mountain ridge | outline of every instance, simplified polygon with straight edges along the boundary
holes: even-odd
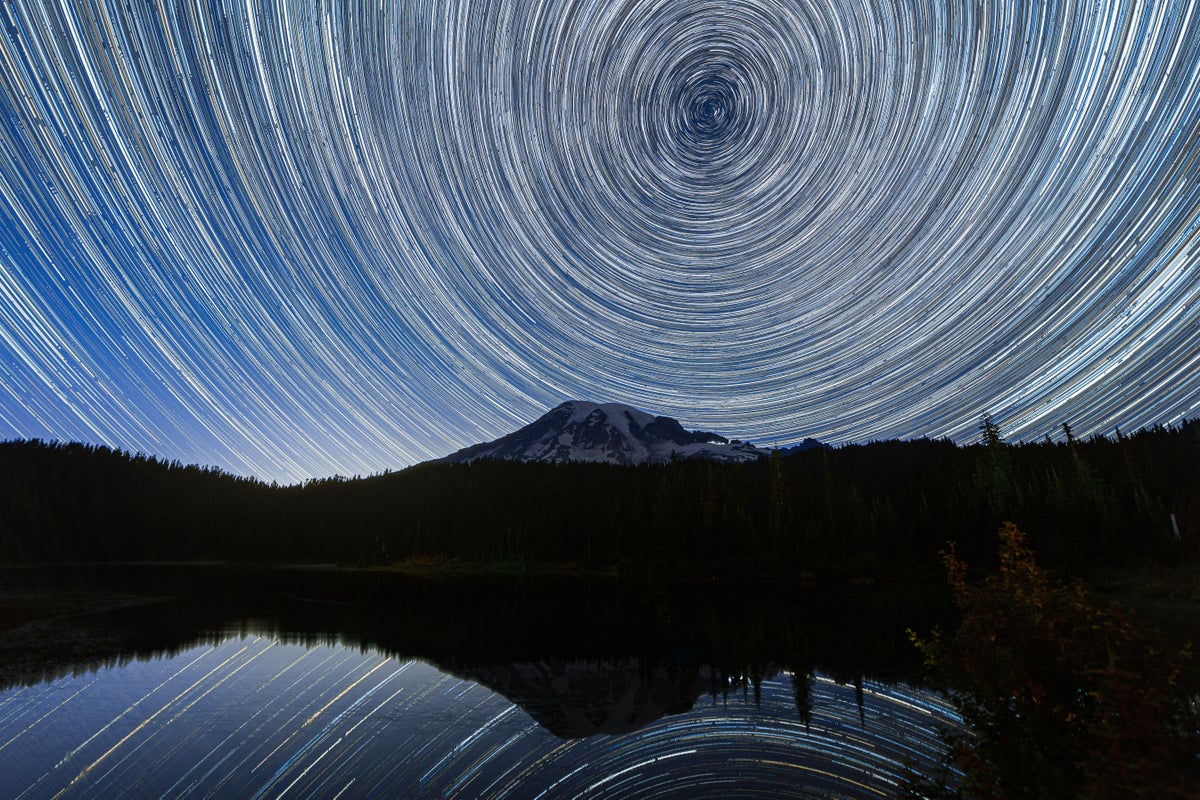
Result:
[[[571,400],[560,404],[526,426],[497,439],[464,448],[438,461],[442,463],[467,463],[482,459],[550,463],[584,462],[629,465],[666,463],[674,459],[699,459],[723,462],[751,462],[766,457],[767,453],[748,442],[731,440],[712,432],[685,429],[676,419],[647,412],[625,404]]]

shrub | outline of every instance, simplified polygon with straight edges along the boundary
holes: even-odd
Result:
[[[1022,532],[1009,522],[999,532],[1000,571],[974,586],[967,579],[967,567],[951,549],[943,555],[954,600],[963,617],[956,633],[949,638],[935,629],[928,638],[911,637],[922,652],[934,683],[951,695],[970,730],[949,735],[948,764],[962,776],[957,788],[927,784],[917,788],[916,795],[985,798],[1195,798],[1200,781],[1200,717],[1197,707],[1198,685],[1188,649],[1169,653],[1121,607],[1093,605],[1082,582],[1062,583],[1050,579],[1036,562]]]

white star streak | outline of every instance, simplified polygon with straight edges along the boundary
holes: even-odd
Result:
[[[247,648],[242,648],[225,660],[214,667],[180,692],[168,702],[160,707],[86,767],[60,791],[54,797],[60,797],[81,781],[85,780],[93,770],[118,750],[123,745],[153,722],[156,718],[172,709],[174,705],[202,683],[215,675],[245,652]],[[204,692],[193,699],[177,711],[177,716],[184,713],[198,701],[250,662],[245,660],[223,676]]]
[[[82,439],[278,479],[373,472],[446,453],[508,431],[568,397],[619,401],[678,417],[689,425],[777,444],[812,435],[830,441],[925,435],[967,438],[985,410],[1015,437],[1036,438],[1068,421],[1080,435],[1175,421],[1200,413],[1200,23],[1196,0],[1004,0],[983,4],[915,4],[889,0],[421,0],[391,3],[141,3],[8,0],[0,15],[0,437]]]
[[[3,796],[28,797],[133,795],[151,797],[261,796],[352,797],[392,796],[470,798],[663,796],[725,797],[893,796],[907,762],[930,767],[940,754],[939,727],[956,723],[946,701],[921,689],[864,683],[860,707],[853,688],[818,675],[807,690],[810,719],[800,720],[792,677],[786,673],[761,681],[759,704],[740,696],[700,698],[690,711],[661,717],[630,733],[559,740],[501,695],[418,662],[398,663],[379,653],[332,646],[307,648],[260,639],[232,639],[167,658],[104,669],[84,679],[74,678],[0,693],[0,736],[9,743],[0,788]],[[77,773],[60,754],[72,741],[89,766]],[[325,720],[319,731],[303,723],[314,716]]]

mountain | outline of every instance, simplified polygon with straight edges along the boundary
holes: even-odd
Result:
[[[807,437],[795,445],[779,448],[781,455],[786,456],[814,449],[832,449],[829,445],[813,438]]]
[[[459,665],[453,662],[434,662],[438,669],[483,685],[517,705],[544,729],[561,739],[579,739],[599,734],[620,735],[632,733],[666,716],[686,713],[693,708],[697,699],[712,691],[719,675],[707,664],[678,664],[646,663],[638,659],[614,657],[601,659],[546,659],[533,662],[492,661],[481,664]],[[781,669],[767,664],[764,672],[776,675]]]
[[[676,419],[653,415],[629,406],[615,403],[603,404],[579,401],[568,401],[556,407],[531,424],[492,442],[479,444],[461,450],[441,460],[450,463],[465,463],[481,459],[558,463],[565,462],[593,462],[627,465],[669,462],[673,457],[681,459],[701,459],[730,462],[759,460],[767,454],[747,442],[732,441],[711,432],[687,431]]]

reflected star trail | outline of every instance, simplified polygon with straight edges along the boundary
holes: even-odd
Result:
[[[623,402],[761,443],[971,434],[986,411],[1013,437],[1036,438],[1068,422],[1079,435],[1177,421],[1200,410],[1200,12],[1195,1],[949,4],[861,0],[471,0],[388,3],[86,3],[28,0],[0,3],[0,437],[93,441],[276,480],[382,471],[502,435],[568,397]]]
[[[518,707],[485,688],[416,661],[399,662],[375,652],[335,646],[301,647],[262,637],[235,637],[175,655],[0,693],[0,793],[12,798],[109,797],[116,793],[142,797],[375,797],[512,798],[697,797],[894,797],[907,765],[931,770],[941,752],[940,727],[957,723],[947,704],[929,691],[866,683],[860,708],[853,688],[816,675],[808,693],[809,721],[799,719],[792,679],[785,674],[762,682],[759,703],[735,691],[727,698],[701,698],[691,711],[662,718],[630,734],[561,740],[541,728]]]

